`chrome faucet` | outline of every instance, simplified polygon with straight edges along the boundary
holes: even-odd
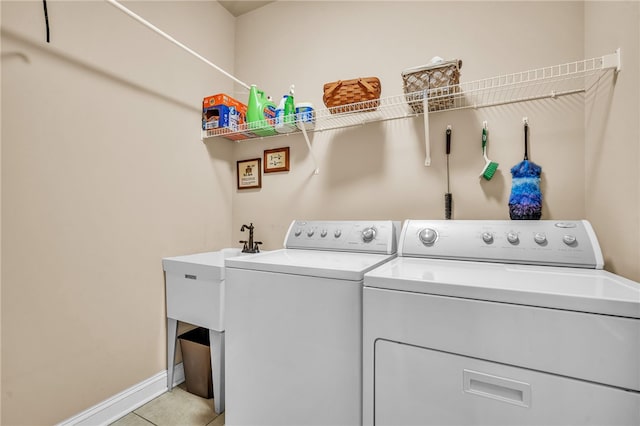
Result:
[[[259,246],[263,243],[260,241],[255,241],[254,243],[254,238],[253,234],[254,230],[254,226],[251,222],[250,225],[243,224],[240,230],[242,233],[247,229],[249,230],[249,240],[241,240],[238,242],[243,243],[243,247],[242,252],[245,253],[260,253]]]

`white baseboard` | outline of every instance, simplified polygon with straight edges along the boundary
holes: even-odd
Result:
[[[57,426],[96,425],[107,425],[115,421],[160,395],[168,390],[167,385],[167,371],[163,371],[117,394],[94,406],[58,424]],[[174,376],[174,386],[181,383],[185,380],[183,365],[182,363],[175,365]]]

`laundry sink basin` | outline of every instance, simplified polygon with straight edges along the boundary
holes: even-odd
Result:
[[[225,282],[225,259],[245,254],[238,248],[227,248],[219,251],[192,254],[191,255],[163,258],[162,262],[165,275],[167,319],[167,387],[170,391],[174,384],[174,362],[175,358],[178,322],[181,321],[209,329],[210,353],[213,390],[215,395],[214,410],[218,414],[223,412],[225,407],[224,362],[225,310],[224,306]]]
[[[225,273],[224,262],[226,258],[243,255],[240,248],[226,248],[219,251],[200,253],[182,256],[163,258],[162,262],[165,273],[166,295],[167,318],[178,320],[217,331],[224,331],[224,283]]]

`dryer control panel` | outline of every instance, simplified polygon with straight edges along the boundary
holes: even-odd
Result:
[[[408,257],[423,257],[445,259],[555,266],[565,266],[595,269],[603,269],[603,257],[594,231],[589,222],[585,221],[526,220],[520,221],[458,220],[407,220],[404,225],[400,239],[399,256]]]
[[[395,254],[397,250],[397,244],[400,228],[400,222],[392,221],[313,221],[295,220],[291,224],[285,238],[284,247],[290,249],[309,249],[389,254]]]

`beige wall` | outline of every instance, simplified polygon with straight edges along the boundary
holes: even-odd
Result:
[[[230,144],[203,144],[199,136],[202,96],[232,90],[230,81],[104,2],[48,2],[52,43],[45,44],[42,1],[2,2],[2,424],[53,424],[78,413],[166,369],[164,284],[161,257],[225,248],[230,243],[232,173]],[[130,8],[224,68],[233,71],[234,49],[234,18],[216,2],[125,2]]]
[[[463,59],[461,82],[469,81],[604,55],[622,47],[623,72],[615,79],[609,70],[587,94],[497,107],[432,114],[430,130],[433,166],[423,167],[424,149],[422,122],[417,118],[312,134],[313,149],[319,161],[320,175],[313,175],[313,164],[301,134],[240,143],[234,148],[234,160],[261,157],[264,149],[290,145],[292,160],[290,172],[264,175],[262,190],[236,191],[233,196],[233,240],[241,239],[240,224],[252,221],[257,225],[256,236],[265,242],[265,248],[279,248],[290,220],[304,218],[358,219],[367,217],[401,220],[409,218],[444,218],[445,167],[444,132],[447,124],[452,124],[451,186],[454,202],[454,219],[507,219],[511,179],[509,169],[522,159],[522,116],[529,117],[531,159],[542,166],[543,219],[590,219],[601,241],[607,269],[640,281],[640,222],[639,59],[639,2],[339,2],[278,2],[237,19],[236,68],[243,79],[258,85],[277,100],[295,82],[297,101],[310,101],[322,109],[322,85],[329,81],[374,75],[382,79],[383,97],[402,94],[401,70],[427,62],[433,56]],[[501,166],[490,183],[476,178],[484,165],[479,148],[481,122],[489,123],[489,157]],[[268,28],[271,46],[286,47],[267,50],[260,40]],[[366,19],[353,19],[366,13]]]
[[[496,107],[431,114],[430,121],[432,167],[424,167],[424,132],[421,118],[369,124],[365,126],[313,134],[312,143],[321,171],[317,176],[301,134],[238,143],[233,151],[236,160],[261,157],[264,149],[290,145],[292,158],[291,172],[264,175],[262,190],[236,191],[233,195],[233,240],[241,239],[240,224],[252,221],[256,224],[256,235],[269,248],[280,248],[287,225],[294,219],[349,219],[372,218],[402,220],[410,218],[443,219],[446,185],[445,128],[450,123],[453,128],[450,172],[454,219],[508,219],[508,199],[511,188],[510,168],[523,159],[523,116],[528,117],[530,125],[530,158],[543,167],[544,218],[580,219],[585,217],[585,193],[584,94]],[[382,96],[402,95],[401,70],[426,63],[434,56],[463,59],[461,82],[470,81],[584,59],[584,5],[580,2],[342,2],[278,2],[237,18],[236,68],[242,79],[255,83],[278,100],[292,82],[296,84],[297,101],[310,101],[322,109],[322,85],[329,81],[374,75],[382,79]],[[498,172],[489,183],[478,177],[484,166],[481,150],[481,125],[486,119],[489,127],[489,158],[500,163]],[[271,50],[259,41],[266,30],[269,34]],[[606,54],[616,48],[615,43],[597,54]]]
[[[586,139],[586,169],[585,190],[587,194],[586,216],[598,231],[607,269],[640,282],[640,68],[640,2],[625,2],[587,2],[585,6],[585,54],[590,55],[611,47],[620,47],[622,52],[622,71],[615,79],[615,85],[612,89],[613,76],[609,75],[589,95],[585,117]]]

